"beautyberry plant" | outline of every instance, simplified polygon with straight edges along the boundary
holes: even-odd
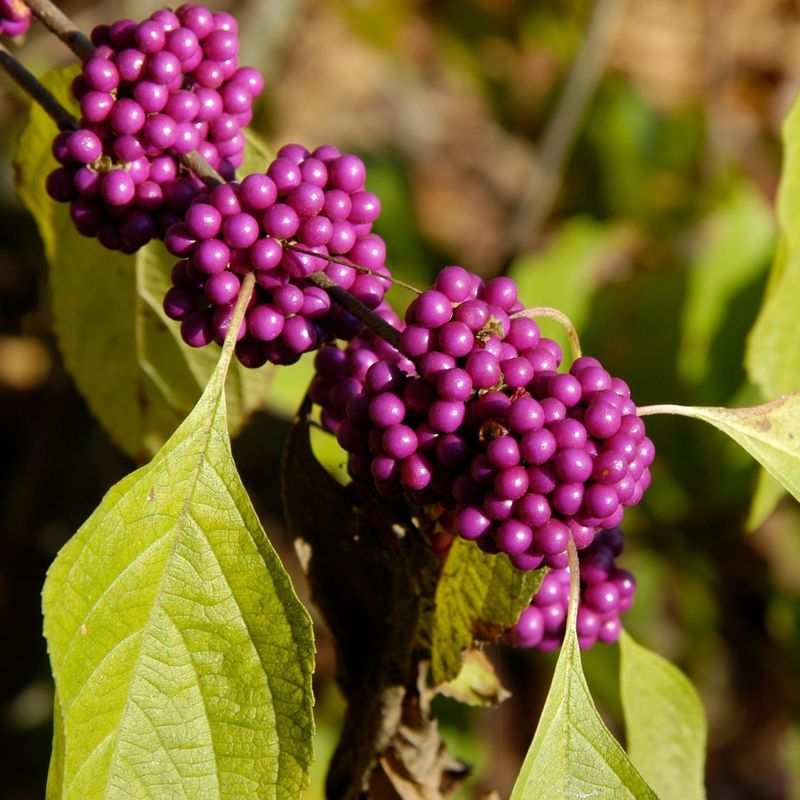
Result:
[[[311,622],[237,475],[229,440],[234,412],[244,418],[249,392],[282,380],[291,364],[308,365],[311,379],[290,398],[298,411],[286,443],[282,479],[286,519],[315,603],[335,641],[338,679],[348,706],[326,786],[329,798],[398,797],[432,800],[455,796],[468,770],[447,753],[430,708],[439,693],[475,704],[499,701],[504,693],[486,652],[488,644],[559,653],[547,702],[511,798],[594,796],[701,798],[704,719],[698,695],[676,668],[634,642],[621,625],[638,587],[632,573],[620,565],[626,512],[642,500],[659,464],[642,417],[666,412],[705,420],[742,444],[794,497],[800,497],[799,394],[747,409],[636,405],[627,382],[581,351],[576,331],[559,310],[535,306],[506,274],[487,279],[460,265],[448,265],[402,309],[393,306],[387,244],[374,229],[382,209],[361,158],[331,145],[284,144],[272,153],[248,127],[266,82],[255,69],[239,66],[237,22],[230,14],[194,4],[158,10],[141,22],[125,19],[95,28],[90,39],[69,39],[63,18],[44,0],[29,7],[81,56],[80,73],[63,71],[46,79],[55,99],[12,57],[2,63],[45,110],[33,108],[17,161],[20,194],[36,218],[53,264],[53,285],[81,260],[99,273],[98,313],[117,335],[84,321],[99,360],[68,344],[65,323],[58,327],[70,370],[83,375],[99,362],[109,367],[81,386],[94,409],[117,401],[126,386],[114,384],[119,360],[130,359],[137,378],[127,409],[158,418],[129,451],[153,458],[115,486],[53,561],[44,589],[44,624],[56,689],[48,798],[143,797],[300,798],[307,787],[313,752],[313,634]],[[582,671],[580,650],[620,642],[629,753],[610,734],[594,706]],[[0,35],[19,36],[31,17],[27,4],[0,1]],[[572,350],[569,355],[539,327],[545,316],[564,322]],[[130,442],[130,415],[103,416],[113,439]],[[653,725],[651,756],[635,745]],[[651,719],[630,710],[647,706]]]

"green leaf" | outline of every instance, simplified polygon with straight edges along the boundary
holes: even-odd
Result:
[[[687,293],[681,329],[682,333],[678,365],[684,378],[695,383],[703,381],[708,371],[711,346],[715,335],[724,321],[733,297],[745,287],[752,283],[765,268],[774,249],[775,225],[771,210],[758,189],[742,178],[727,192],[713,212],[703,223],[701,231],[702,243],[688,273]]]
[[[760,388],[763,397],[772,397],[800,389],[800,330],[796,317],[796,299],[800,289],[800,99],[797,99],[784,121],[782,132],[784,151],[784,158],[776,208],[781,235],[759,314],[749,336],[745,362],[749,378]],[[774,509],[782,494],[762,471],[749,513],[748,528],[753,531]]]
[[[590,694],[583,672],[575,625],[579,595],[576,569],[572,574],[567,630],[544,707],[532,742],[510,796],[509,800],[551,800],[595,797],[611,800],[657,800],[657,796],[635,768],[622,748],[608,730],[599,715]],[[577,567],[577,555],[573,552],[572,562]]]
[[[563,224],[546,248],[535,255],[524,255],[515,260],[507,274],[517,282],[521,301],[528,307],[547,306],[560,309],[571,321],[579,332],[589,317],[592,296],[614,270],[619,256],[631,243],[633,234],[630,228],[622,225],[612,226],[584,217],[576,217]],[[568,343],[561,326],[543,319],[540,324],[547,335],[556,339],[568,351]]]
[[[776,508],[781,499],[785,496],[786,492],[782,485],[776,480],[764,469],[760,469],[754,493],[749,510],[746,525],[747,530],[751,532],[756,530],[763,524]]]
[[[639,644],[623,630],[621,638],[620,686],[629,756],[662,800],[703,800],[706,796],[704,785],[704,772],[707,725],[704,711],[696,691],[686,676],[667,660]]]
[[[48,771],[46,793],[46,800],[60,800],[62,793],[64,766],[64,753],[65,749],[64,732],[64,724],[60,701],[56,691],[54,698],[53,731],[51,757]]]
[[[54,326],[65,364],[93,413],[121,449],[134,458],[144,460],[154,454],[194,405],[214,369],[220,351],[215,347],[192,349],[181,341],[178,324],[165,317],[161,300],[171,284],[169,274],[174,261],[160,242],[152,242],[133,257],[109,250],[75,232],[66,205],[53,202],[44,189],[44,178],[56,165],[49,148],[57,129],[40,107],[33,106],[14,161],[19,195],[37,221],[50,266]],[[269,402],[269,369],[247,370],[237,362],[232,368],[227,386],[230,432],[238,431],[251,411]],[[69,85],[78,68],[72,67],[47,74],[43,81],[66,106],[72,105]]]
[[[755,407],[732,409],[717,407],[693,407],[673,405],[658,405],[640,409],[640,414],[665,413],[679,415],[702,420],[723,431],[755,458],[795,499],[800,500],[800,391]]]
[[[114,485],[88,520],[60,552],[48,572],[43,595],[45,631],[65,728],[61,798],[197,797],[208,798],[294,798],[302,795],[312,755],[312,698],[313,640],[310,620],[256,516],[233,463],[227,429],[224,382],[231,351],[227,349],[196,407],[150,463]]]
[[[800,100],[796,100],[783,125],[784,159],[777,203],[777,214],[782,237],[761,309],[749,337],[745,362],[749,377],[761,390],[764,397],[772,397],[800,389],[800,327],[797,323],[797,299],[800,294]]]
[[[543,570],[519,572],[505,555],[489,555],[478,548],[475,544],[456,537],[453,542],[436,588],[432,633],[432,668],[434,684],[439,684],[454,679],[460,672],[462,665],[462,652],[472,646],[476,640],[493,641],[506,629],[512,626],[537,590],[544,574]]]

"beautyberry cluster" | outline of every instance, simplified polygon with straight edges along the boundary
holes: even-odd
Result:
[[[20,0],[0,0],[0,36],[16,37],[24,35],[27,31],[30,25],[32,15],[30,9]]]
[[[361,159],[326,144],[312,153],[298,144],[283,146],[265,172],[248,175],[240,182],[226,183],[194,198],[181,221],[170,228],[164,242],[171,253],[182,258],[173,271],[173,285],[163,301],[166,315],[180,321],[183,340],[196,347],[223,340],[240,287],[240,275],[255,272],[256,290],[241,333],[237,353],[245,365],[258,366],[266,361],[281,364],[293,363],[302,353],[319,347],[326,337],[353,338],[363,326],[339,307],[332,307],[328,295],[306,279],[314,272],[323,272],[371,309],[379,308],[389,284],[385,243],[370,230],[381,209],[378,198],[363,187],[367,172]]]
[[[337,440],[349,454],[349,469],[354,478],[370,481],[385,495],[403,494],[416,505],[443,503],[456,510],[456,532],[490,552],[506,552],[518,569],[528,570],[543,565],[559,569],[567,566],[566,545],[571,534],[578,548],[588,547],[598,530],[618,525],[625,507],[636,504],[649,484],[654,450],[624,382],[610,376],[594,358],[577,358],[568,373],[558,373],[562,357],[558,344],[540,336],[538,325],[524,315],[512,280],[498,277],[487,284],[461,267],[450,266],[437,277],[434,288],[421,294],[409,307],[399,349],[415,366],[415,375],[405,372],[396,364],[381,361],[366,372],[363,391],[347,401],[347,417],[337,429]]]
[[[62,166],[49,175],[46,186],[53,199],[70,203],[71,217],[81,234],[97,237],[105,247],[133,252],[154,237],[161,238],[170,225],[179,219],[204,185],[197,177],[182,171],[178,157],[196,150],[225,178],[231,178],[243,159],[244,138],[241,129],[251,121],[253,99],[263,90],[263,79],[256,69],[238,67],[237,21],[227,13],[211,11],[197,4],[183,4],[175,12],[162,8],[140,23],[128,19],[94,28],[91,38],[97,49],[83,62],[82,71],[71,87],[81,107],[79,130],[60,133],[53,143],[53,155]]]
[[[632,574],[616,565],[615,560],[623,548],[623,537],[620,528],[616,527],[600,531],[590,546],[579,553],[580,565],[580,596],[576,624],[579,644],[582,649],[588,649],[597,642],[611,643],[617,640],[621,631],[620,614],[626,612],[633,604],[636,582]],[[523,648],[535,648],[541,651],[551,651],[560,645],[564,638],[569,600],[569,568],[552,570],[546,574],[530,606],[522,612],[516,624],[503,636],[506,643]]]
[[[335,434],[347,415],[347,404],[350,398],[362,393],[367,372],[374,364],[381,362],[394,365],[408,373],[413,372],[413,365],[389,344],[369,331],[365,331],[345,344],[329,343],[320,348],[314,359],[315,376],[309,389],[309,396],[321,409],[321,424],[327,430]],[[401,331],[403,324],[388,303],[384,302],[374,311],[384,320]]]

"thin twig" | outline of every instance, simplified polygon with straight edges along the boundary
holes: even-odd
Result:
[[[24,67],[4,46],[0,43],[0,65],[21,88],[38,103],[55,122],[60,130],[70,130],[78,127],[77,121],[58,101],[37,78]]]
[[[376,314],[323,272],[316,272],[306,277],[308,280],[327,292],[333,300],[365,324],[367,328],[397,349],[399,346],[400,332],[395,328]]]
[[[238,339],[238,333],[244,320],[246,311],[249,303],[252,297],[255,285],[255,276],[252,272],[245,275],[243,278],[238,296],[235,304],[228,331],[227,330],[223,344],[223,357],[229,360]]]
[[[567,545],[567,551],[569,564],[570,576],[569,608],[568,613],[567,630],[574,629],[579,605],[580,587],[580,576],[579,557],[573,537],[570,535]]]
[[[30,8],[34,15],[78,56],[82,60],[86,59],[95,50],[91,42],[59,8],[47,0],[24,0],[25,4]]]
[[[604,71],[626,0],[597,0],[586,34],[584,42],[570,72],[557,108],[543,134],[538,155],[516,214],[509,228],[507,263],[518,253],[535,243],[551,210],[561,183],[564,165],[576,138],[581,120]]]
[[[423,294],[422,290],[392,276],[391,274],[387,275],[374,270],[337,257],[318,253],[304,247],[294,241],[280,240],[288,247],[296,252],[322,259],[330,263],[336,264],[349,267],[360,273],[373,276],[387,281],[393,285],[403,288],[417,295]]]

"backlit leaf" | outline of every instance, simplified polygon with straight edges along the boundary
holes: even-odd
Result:
[[[621,654],[620,671],[621,698],[625,717],[627,748],[631,759],[662,800],[705,800],[704,771],[707,728],[705,713],[696,691],[684,674],[664,658],[637,643],[623,630],[620,641]]]
[[[253,797],[288,800],[299,797],[307,781],[313,731],[311,680],[313,643],[310,620],[256,516],[233,463],[227,429],[224,383],[230,352],[226,352],[195,408],[149,464],[114,485],[88,520],[60,552],[48,572],[43,595],[46,637],[63,718],[64,746],[60,792],[50,796],[71,800],[75,798],[186,797],[238,800]]]
[[[490,555],[479,549],[475,544],[455,537],[436,588],[432,635],[432,667],[434,683],[442,683],[454,679],[462,668],[462,652],[472,646],[475,640],[493,641],[506,629],[512,626],[537,590],[543,576],[543,570],[519,572],[504,554]]]
[[[580,798],[602,798],[606,800],[654,800],[657,796],[638,772],[622,748],[610,733],[598,714],[584,677],[575,625],[579,593],[576,575],[571,586],[567,630],[544,707],[531,745],[509,800],[576,800]],[[577,566],[577,555],[573,561]]]
[[[693,407],[673,405],[659,405],[640,409],[640,414],[661,413],[680,415],[702,420],[723,431],[747,451],[788,491],[800,501],[800,392],[786,395],[775,400],[755,407],[735,409],[715,407]]]

